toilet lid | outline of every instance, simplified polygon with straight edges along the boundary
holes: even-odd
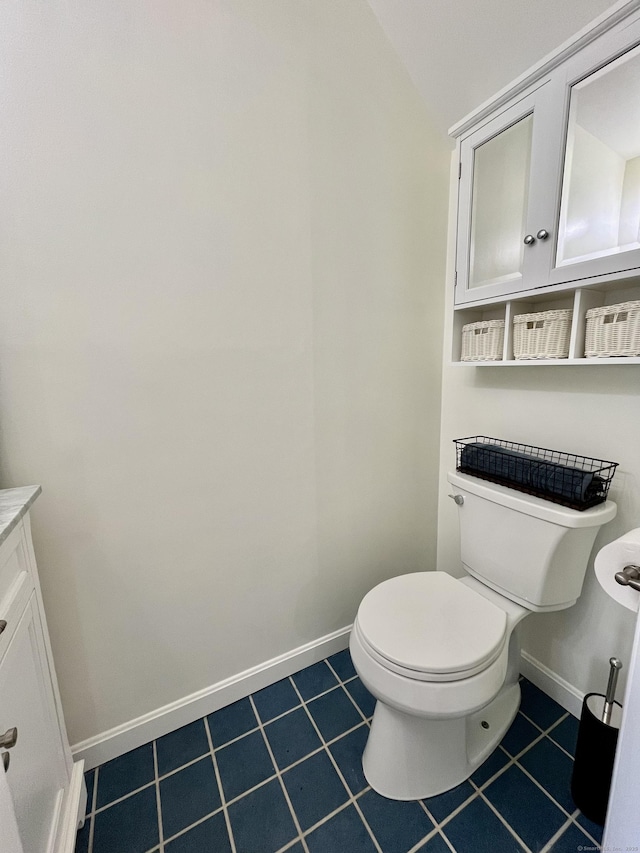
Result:
[[[497,606],[444,572],[436,571],[409,574],[393,578],[378,585],[365,596],[358,611],[358,625],[365,640],[382,657],[403,668],[423,673],[450,674],[482,669],[484,664],[489,665],[497,656],[503,647],[507,624],[507,614]]]

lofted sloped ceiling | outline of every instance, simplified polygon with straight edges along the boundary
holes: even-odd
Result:
[[[367,0],[443,133],[451,126],[612,6],[611,0]]]

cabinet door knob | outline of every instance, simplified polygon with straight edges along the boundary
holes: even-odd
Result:
[[[8,749],[12,748],[16,744],[18,736],[18,730],[15,726],[6,731],[3,735],[0,735],[0,748]]]
[[[5,630],[7,626],[7,622],[4,620],[0,620],[0,634],[2,634],[4,630]]]
[[[535,241],[535,237],[531,234],[529,234],[525,236],[524,240],[524,244],[527,245],[531,245],[536,242]]]
[[[546,229],[542,229],[538,231],[536,235],[539,240],[545,240],[549,237],[549,233]]]
[[[5,752],[3,753],[2,754],[2,762],[4,769],[5,774],[8,770],[11,756],[9,752]]]

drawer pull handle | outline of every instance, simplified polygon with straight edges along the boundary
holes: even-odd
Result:
[[[2,754],[2,762],[4,769],[5,774],[8,770],[11,756],[9,752],[5,752],[3,753]]]
[[[0,735],[0,748],[9,749],[15,746],[18,736],[18,730],[15,726],[6,731],[3,735]]]
[[[4,630],[5,630],[7,626],[7,622],[4,620],[0,620],[0,634],[2,634]]]

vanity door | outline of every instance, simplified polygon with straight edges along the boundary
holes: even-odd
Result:
[[[2,740],[2,759],[24,853],[53,853],[59,829],[65,786],[68,782],[65,771],[65,758],[52,694],[48,686],[50,682],[43,634],[34,593],[17,622],[7,649],[0,662],[0,736]]]

